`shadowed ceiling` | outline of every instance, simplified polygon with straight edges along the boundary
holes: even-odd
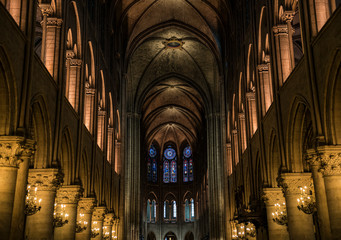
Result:
[[[142,124],[145,136],[145,142],[149,145],[155,140],[161,146],[170,141],[176,143],[178,147],[185,141],[192,145],[198,140],[203,124],[204,113],[213,105],[214,99],[219,97],[219,82],[222,74],[220,65],[224,50],[221,46],[227,41],[220,36],[226,36],[228,6],[227,1],[213,0],[151,0],[129,1],[121,1],[120,10],[120,21],[126,31],[122,36],[126,51],[124,57],[127,70],[127,90],[128,98],[133,99],[127,105],[131,110],[141,112],[142,116]],[[175,39],[183,45],[174,49],[166,45],[170,39]]]

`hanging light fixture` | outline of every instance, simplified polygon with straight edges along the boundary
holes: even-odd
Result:
[[[93,227],[91,229],[91,238],[94,238],[99,235],[100,228],[96,227],[97,225],[97,221],[94,221],[93,223]]]
[[[88,222],[84,220],[84,214],[80,213],[79,215],[79,219],[76,224],[76,233],[78,233],[82,232],[87,229]]]
[[[287,225],[288,220],[287,219],[287,215],[285,202],[281,204],[279,203],[277,203],[273,206],[275,206],[275,212],[272,213],[273,221],[280,225]]]
[[[41,199],[38,200],[37,197],[37,187],[35,187],[33,191],[30,185],[28,185],[27,188],[27,192],[25,202],[25,211],[24,209],[25,214],[29,216],[34,214],[41,210]]]
[[[65,213],[65,207],[67,207],[63,204],[57,205],[59,204],[55,203],[54,208],[54,222],[53,220],[54,227],[61,227],[68,223],[68,215],[69,214]]]
[[[250,222],[247,222],[245,226],[246,230],[246,235],[252,237],[256,237],[256,229],[254,224]]]
[[[300,196],[297,200],[298,204],[298,209],[302,211],[306,214],[311,214],[316,211],[316,203],[313,196],[312,191],[306,186],[302,187],[300,187],[300,192],[301,190]]]
[[[105,240],[109,240],[110,238],[110,232],[109,232],[107,227],[105,225],[103,228],[103,239]]]

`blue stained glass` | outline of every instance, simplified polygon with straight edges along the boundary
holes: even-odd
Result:
[[[164,152],[164,157],[169,160],[171,160],[175,158],[176,157],[176,153],[175,149],[171,148],[173,147],[168,147]]]
[[[192,153],[191,148],[192,147],[188,146],[184,149],[183,154],[185,158],[187,158],[191,157]]]
[[[156,156],[157,152],[154,146],[152,144],[149,150],[149,156],[153,158],[154,157]]]
[[[189,161],[189,181],[193,181],[193,161],[191,158]]]
[[[152,182],[156,183],[157,181],[157,164],[156,159],[153,159],[152,168]]]
[[[151,164],[151,159],[149,158],[148,157],[147,164],[147,180],[150,181],[152,180]]]
[[[164,183],[169,183],[169,163],[166,159],[163,164],[163,179]]]
[[[171,181],[172,183],[176,183],[177,181],[177,166],[176,161],[173,160],[171,163]]]
[[[183,180],[184,182],[188,182],[188,161],[186,158],[183,163]]]

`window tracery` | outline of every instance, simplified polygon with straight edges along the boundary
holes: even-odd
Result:
[[[177,162],[176,153],[175,149],[171,146],[169,146],[165,149],[164,153],[163,166],[163,182],[166,183],[170,183],[168,182],[175,183],[177,182]]]
[[[183,182],[189,182],[193,181],[193,163],[192,154],[192,150],[190,146],[188,146],[184,148],[183,153]]]

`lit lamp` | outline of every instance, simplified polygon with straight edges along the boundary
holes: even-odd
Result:
[[[256,229],[253,223],[249,222],[246,224],[246,235],[252,237],[256,237]]]
[[[237,224],[237,233],[238,239],[245,239],[245,227],[244,223],[239,223],[241,224]]]
[[[54,222],[53,220],[54,227],[61,227],[68,223],[68,215],[69,214],[65,213],[65,205],[63,204],[57,205],[59,204],[55,203],[54,208]]]
[[[28,185],[27,188],[27,193],[25,201],[25,211],[24,209],[25,214],[29,216],[34,214],[41,210],[41,199],[38,200],[37,197],[37,187],[34,188],[34,190],[33,192],[30,185]]]
[[[112,239],[117,239],[116,231],[114,230],[112,230]]]
[[[287,216],[285,203],[281,204],[277,203],[275,205],[275,212],[272,213],[273,221],[280,225],[287,225],[288,219],[287,221]]]
[[[314,200],[314,198],[311,191],[309,190],[307,186],[303,186],[305,187],[300,187],[301,195],[300,193],[300,198],[297,199],[298,205],[298,209],[302,211],[306,214],[311,214],[316,211],[316,204]]]
[[[94,221],[93,224],[93,226],[91,230],[91,238],[94,238],[99,235],[99,231],[101,230],[97,227],[96,228],[97,222],[98,221]]]
[[[87,224],[89,223],[85,221],[84,218],[84,214],[80,213],[79,215],[79,219],[76,224],[76,233],[80,233],[87,229]]]
[[[105,225],[103,228],[103,239],[105,240],[109,240],[110,238],[110,232],[109,232],[107,227]]]

